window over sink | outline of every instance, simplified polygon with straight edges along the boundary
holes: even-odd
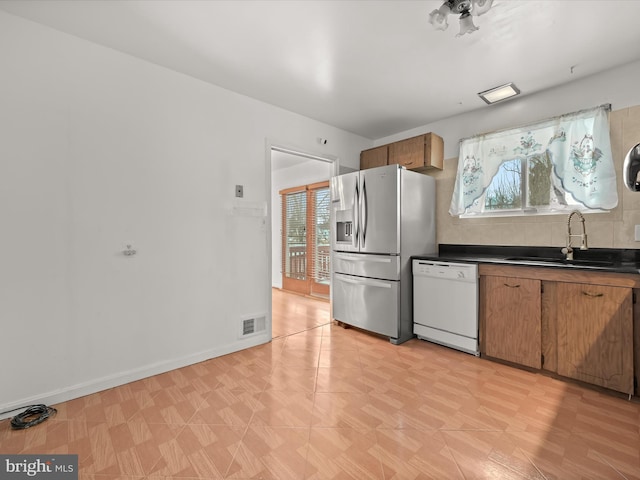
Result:
[[[615,170],[612,158],[609,134],[608,114],[610,104],[591,109],[564,115],[526,126],[475,136],[461,141],[458,169],[454,191],[449,211],[451,215],[464,217],[485,216],[552,214],[565,214],[573,210],[588,212],[606,211],[616,206],[618,201]]]

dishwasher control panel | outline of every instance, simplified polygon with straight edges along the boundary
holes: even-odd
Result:
[[[478,277],[478,271],[477,264],[467,264],[421,260],[413,260],[413,276],[423,276],[470,281],[475,281]]]

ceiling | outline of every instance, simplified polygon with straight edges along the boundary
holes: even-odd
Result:
[[[0,9],[189,75],[374,140],[476,109],[488,108],[476,93],[512,81],[527,95],[639,59],[640,29],[640,1],[626,0],[495,0],[492,10],[474,19],[479,31],[457,38],[458,19],[450,15],[448,31],[435,31],[428,22],[428,13],[440,6],[440,0],[401,1],[335,0],[268,1],[176,0],[31,0],[0,0]]]

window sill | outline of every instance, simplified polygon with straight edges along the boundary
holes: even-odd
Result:
[[[457,217],[460,218],[489,218],[512,217],[548,216],[557,215],[567,215],[576,210],[583,214],[602,213],[610,213],[610,210],[588,209],[569,208],[565,209],[539,210],[535,209],[502,211],[498,211],[475,213],[465,213]]]

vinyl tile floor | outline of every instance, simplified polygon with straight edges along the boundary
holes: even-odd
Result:
[[[330,304],[328,300],[317,297],[304,296],[279,289],[273,287],[272,292],[272,337],[275,338],[291,335],[306,330],[328,324],[330,321]]]
[[[395,346],[375,336],[329,323],[277,338],[273,342],[56,405],[58,415],[27,430],[11,430],[8,419],[0,422],[0,453],[75,454],[79,456],[79,478],[88,480],[249,479],[377,479],[381,480],[474,479],[640,479],[640,404],[617,396],[492,362],[417,339]]]

